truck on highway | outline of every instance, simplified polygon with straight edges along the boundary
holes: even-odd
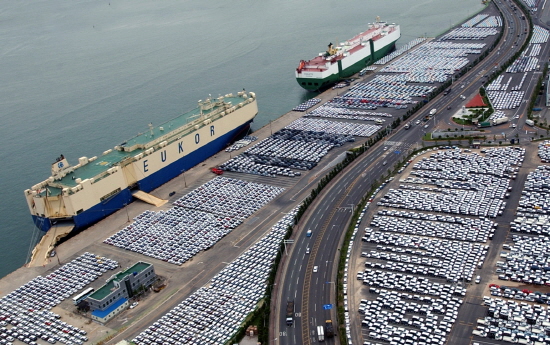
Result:
[[[319,342],[323,342],[325,340],[324,337],[324,327],[322,326],[317,326],[318,340]]]
[[[291,301],[287,301],[286,316],[286,322],[287,326],[291,326],[293,325],[294,309],[294,302],[293,300]]]
[[[325,327],[327,339],[329,337],[333,337],[334,335],[334,330],[333,325],[331,320],[326,320],[325,323]]]
[[[503,118],[499,118],[492,121],[492,124],[493,126],[505,123],[509,121],[509,118],[507,117],[501,117]]]
[[[491,123],[489,122],[481,122],[479,123],[478,123],[477,127],[480,128],[491,127]]]
[[[429,115],[432,116],[436,114],[437,110],[438,109],[433,108],[435,109],[430,110]]]
[[[534,121],[530,119],[527,119],[526,122],[526,124],[530,126],[534,126]]]

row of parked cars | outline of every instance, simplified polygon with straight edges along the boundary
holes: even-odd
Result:
[[[146,211],[134,218],[134,222],[103,241],[104,243],[149,256],[174,264],[180,265],[189,260],[198,253],[211,247],[240,224],[246,218],[266,204],[284,190],[283,188],[222,177],[217,177],[175,201],[173,207],[166,211]]]
[[[240,256],[229,264],[218,274],[211,281],[208,287],[202,287],[180,303],[133,339],[134,343],[138,345],[147,344],[163,345],[168,344],[178,344],[217,345],[227,343],[242,325],[247,316],[255,309],[258,302],[265,294],[267,287],[266,282],[276,256],[280,249],[280,245],[297,212],[295,208],[274,225],[268,235],[264,237]]]
[[[542,220],[547,220],[550,213],[550,166],[539,166],[536,170],[529,173],[524,186],[517,210],[517,215],[532,218],[538,218]]]
[[[368,233],[362,238],[363,242],[376,244],[376,248],[362,253],[363,257],[381,259],[392,255],[384,252],[399,253],[399,261],[412,261],[412,257],[421,259],[431,257],[433,266],[426,264],[408,264],[406,269],[396,264],[394,260],[374,263],[381,268],[402,271],[416,271],[416,273],[445,279],[450,282],[456,282],[462,280],[471,280],[475,270],[483,265],[488,247],[480,244],[453,240],[443,240],[435,238],[372,231],[367,229]]]
[[[307,113],[304,117],[311,117],[332,118],[349,120],[370,121],[380,120],[385,121],[383,118],[390,118],[393,116],[391,114],[383,112],[363,111],[350,108],[338,107],[333,106],[331,102],[327,102],[327,103]]]
[[[351,134],[330,133],[308,130],[284,128],[256,144],[241,154],[223,163],[219,168],[223,170],[228,171],[247,173],[273,177],[278,176],[301,176],[300,172],[294,170],[309,170],[315,167],[318,163],[332,148],[341,146],[348,142],[352,142],[356,140]]]
[[[63,265],[45,277],[37,277],[0,299],[0,344],[8,344],[18,341],[30,345],[35,345],[42,340],[52,344],[60,343],[68,345],[80,345],[87,341],[86,331],[69,324],[61,320],[60,315],[54,313],[49,310],[73,295],[106,272],[118,268],[119,264],[114,260],[86,252],[71,261]]]
[[[118,267],[118,263],[113,260],[86,252],[80,256],[65,264],[45,277],[38,276],[22,286],[11,292],[2,298],[2,300],[7,300],[22,308],[34,310],[49,310],[80,290],[103,274]]]
[[[300,104],[294,108],[293,107],[293,111],[298,111],[303,112],[321,102],[321,99],[317,98],[312,98]]]
[[[428,221],[424,220],[376,215],[371,222],[370,225],[374,227],[378,227],[380,231],[387,232],[394,232],[449,239],[483,243],[493,236],[496,228],[498,224],[490,220],[477,218],[470,219],[464,218],[464,223],[451,223],[436,221]]]
[[[214,179],[207,182],[175,201],[173,205],[188,208],[195,209],[226,217],[234,217],[240,219],[245,219],[269,202],[276,196],[284,191],[284,188],[274,186],[218,176]]]
[[[549,255],[550,247],[550,237],[544,236],[512,235],[514,245],[510,247],[510,251],[501,253],[502,261],[498,261],[496,271],[500,280],[510,280],[527,284],[546,285],[550,285],[550,259]]]
[[[485,203],[488,211],[495,205],[500,211],[509,190],[511,182],[523,160],[524,151],[515,149],[486,149],[484,153],[466,152],[457,148],[443,148],[413,164],[413,169],[409,177],[401,178],[399,188],[391,189],[378,200],[372,200],[379,206],[363,236],[362,256],[366,257],[365,270],[357,272],[357,278],[370,288],[365,305],[374,306],[373,310],[362,308],[368,317],[378,321],[363,321],[363,335],[365,342],[421,343],[417,339],[399,337],[410,332],[411,324],[427,333],[422,334],[422,342],[444,343],[458,314],[458,310],[466,293],[465,282],[480,283],[482,278],[475,271],[483,267],[488,249],[487,240],[492,238],[498,225],[489,217],[498,216],[498,212],[473,212],[456,212],[453,208],[469,207],[467,203]],[[394,295],[405,294],[416,295],[415,305],[408,301],[385,302],[386,294],[381,300],[371,297],[388,290]],[[404,203],[383,201],[395,200],[395,195],[406,195],[409,199],[409,204],[416,203],[414,207],[403,207]],[[386,312],[385,308],[393,308],[392,303],[401,311],[406,304],[404,315],[394,311]],[[444,315],[448,318],[440,325],[437,315]],[[446,316],[446,306],[457,306]],[[402,325],[407,325],[404,331],[395,331]],[[391,329],[383,334],[378,329]]]
[[[499,280],[516,282],[510,286],[499,286],[495,284],[490,284],[490,294],[494,297],[484,296],[484,303],[488,308],[486,317],[477,320],[478,325],[473,332],[474,336],[512,343],[539,345],[550,343],[550,325],[547,306],[550,302],[550,295],[532,290],[550,284],[550,236],[548,238],[547,215],[540,211],[548,199],[547,188],[547,181],[550,176],[550,170],[545,166],[539,166],[527,176],[517,210],[514,222],[510,224],[511,236],[511,243],[505,243],[500,254],[500,260],[496,262],[496,272]],[[539,156],[543,161],[545,154],[541,155],[541,148],[539,144]]]
[[[538,155],[541,160],[542,163],[549,163],[550,161],[550,140],[546,140],[541,142],[540,142],[538,146]]]
[[[458,314],[458,310],[463,301],[459,298],[452,297],[446,300],[380,289],[375,300],[360,300],[359,313],[363,315],[362,326],[369,329],[367,337],[370,340],[386,342],[394,344],[418,344],[422,341],[426,344],[439,344],[444,343]]]
[[[60,343],[68,345],[81,345],[88,340],[86,331],[61,321],[59,315],[46,310],[30,311],[19,308],[8,303],[0,303],[0,310],[2,314],[0,318],[0,344],[7,344],[18,341],[30,345],[36,345],[42,340],[52,344]],[[17,310],[17,316],[10,314]]]
[[[384,65],[396,58],[406,53],[411,49],[421,43],[422,43],[427,40],[427,38],[421,37],[412,40],[401,46],[397,49],[386,55],[373,63],[374,66],[369,66],[372,67],[377,68],[376,65]]]
[[[382,126],[377,125],[367,124],[362,124],[347,122],[332,121],[321,119],[307,118],[303,117],[294,121],[284,128],[289,129],[316,132],[341,135],[348,135],[362,137],[369,137],[376,133]]]
[[[424,97],[435,90],[435,86],[429,85],[409,84],[407,81],[408,75],[404,74],[393,74],[389,75],[378,75],[366,82],[355,84],[343,95],[334,99],[332,105],[342,106],[351,105],[354,107],[361,107],[372,106],[384,108],[397,108],[415,103],[414,97]],[[382,71],[390,67],[386,66]]]
[[[517,287],[499,286],[495,284],[490,284],[490,292],[492,296],[513,299],[520,301],[535,302],[542,304],[549,304],[550,298],[549,293],[542,293],[538,291],[533,291],[526,289],[521,290]]]
[[[477,320],[477,325],[473,333],[477,337],[493,339],[513,343],[536,345],[541,345],[550,343],[550,327],[549,316],[547,306],[533,305],[524,302],[508,301],[496,298],[487,297],[484,297],[484,303],[488,308],[488,316]]]

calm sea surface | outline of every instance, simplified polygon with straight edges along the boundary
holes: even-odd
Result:
[[[74,165],[81,156],[95,156],[146,129],[148,123],[159,124],[195,107],[197,100],[244,89],[256,92],[260,111],[253,125],[256,130],[313,95],[300,88],[294,78],[294,70],[301,59],[310,59],[325,49],[328,43],[342,41],[364,30],[378,15],[383,20],[400,24],[402,35],[398,47],[419,36],[435,36],[472,16],[483,8],[479,0],[368,0],[270,1],[126,0],[32,1],[5,1],[0,4],[0,119],[1,161],[4,167],[0,170],[0,273],[2,277],[20,267],[26,262],[30,250],[39,239],[39,233],[34,229],[22,191],[50,176],[50,165],[61,153]]]

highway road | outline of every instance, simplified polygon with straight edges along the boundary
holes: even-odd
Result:
[[[521,46],[527,37],[525,33],[528,21],[521,19],[520,10],[513,11],[509,2],[497,3],[504,15],[504,38],[489,56],[460,79],[454,82],[451,94],[438,96],[415,117],[421,119],[433,108],[440,109],[434,119],[427,122],[427,129],[423,124],[413,126],[408,130],[401,128],[354,162],[322,193],[303,219],[300,225],[300,231],[289,253],[279,285],[279,297],[271,300],[278,305],[272,306],[272,310],[280,310],[273,334],[276,340],[271,342],[277,344],[309,344],[317,342],[316,333],[316,325],[323,325],[326,319],[336,320],[335,278],[342,236],[350,219],[352,209],[368,191],[373,181],[385,175],[392,166],[405,157],[406,153],[420,143],[423,135],[437,126],[445,125],[452,112],[446,108],[457,109],[464,103],[459,95],[471,96],[477,92],[491,70],[508,60]],[[295,300],[296,310],[294,325],[289,327],[285,325],[284,307],[287,300]],[[471,304],[462,311],[479,313],[479,305]],[[360,327],[355,327],[356,331],[352,336],[353,343],[360,343]],[[526,95],[533,89],[535,81],[527,80]],[[312,229],[313,237],[305,237],[306,229]],[[326,343],[338,342],[337,338],[327,339]],[[451,336],[464,338],[466,334],[455,334]],[[310,248],[310,254],[306,254],[306,248]],[[317,272],[313,272],[314,266],[318,267]],[[333,309],[325,309],[329,304]],[[416,119],[410,119],[411,124]]]

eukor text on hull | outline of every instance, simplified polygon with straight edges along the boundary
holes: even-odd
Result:
[[[76,229],[87,227],[120,209],[132,201],[134,191],[149,192],[222,150],[231,142],[249,129],[251,123],[258,112],[255,93],[242,91],[236,95],[230,94],[198,102],[198,107],[158,126],[149,125],[148,130],[106,151],[99,157],[80,157],[77,165],[70,165],[62,154],[52,165],[50,178],[24,191],[25,197],[35,225],[43,231],[48,231],[56,221],[72,221]]]

